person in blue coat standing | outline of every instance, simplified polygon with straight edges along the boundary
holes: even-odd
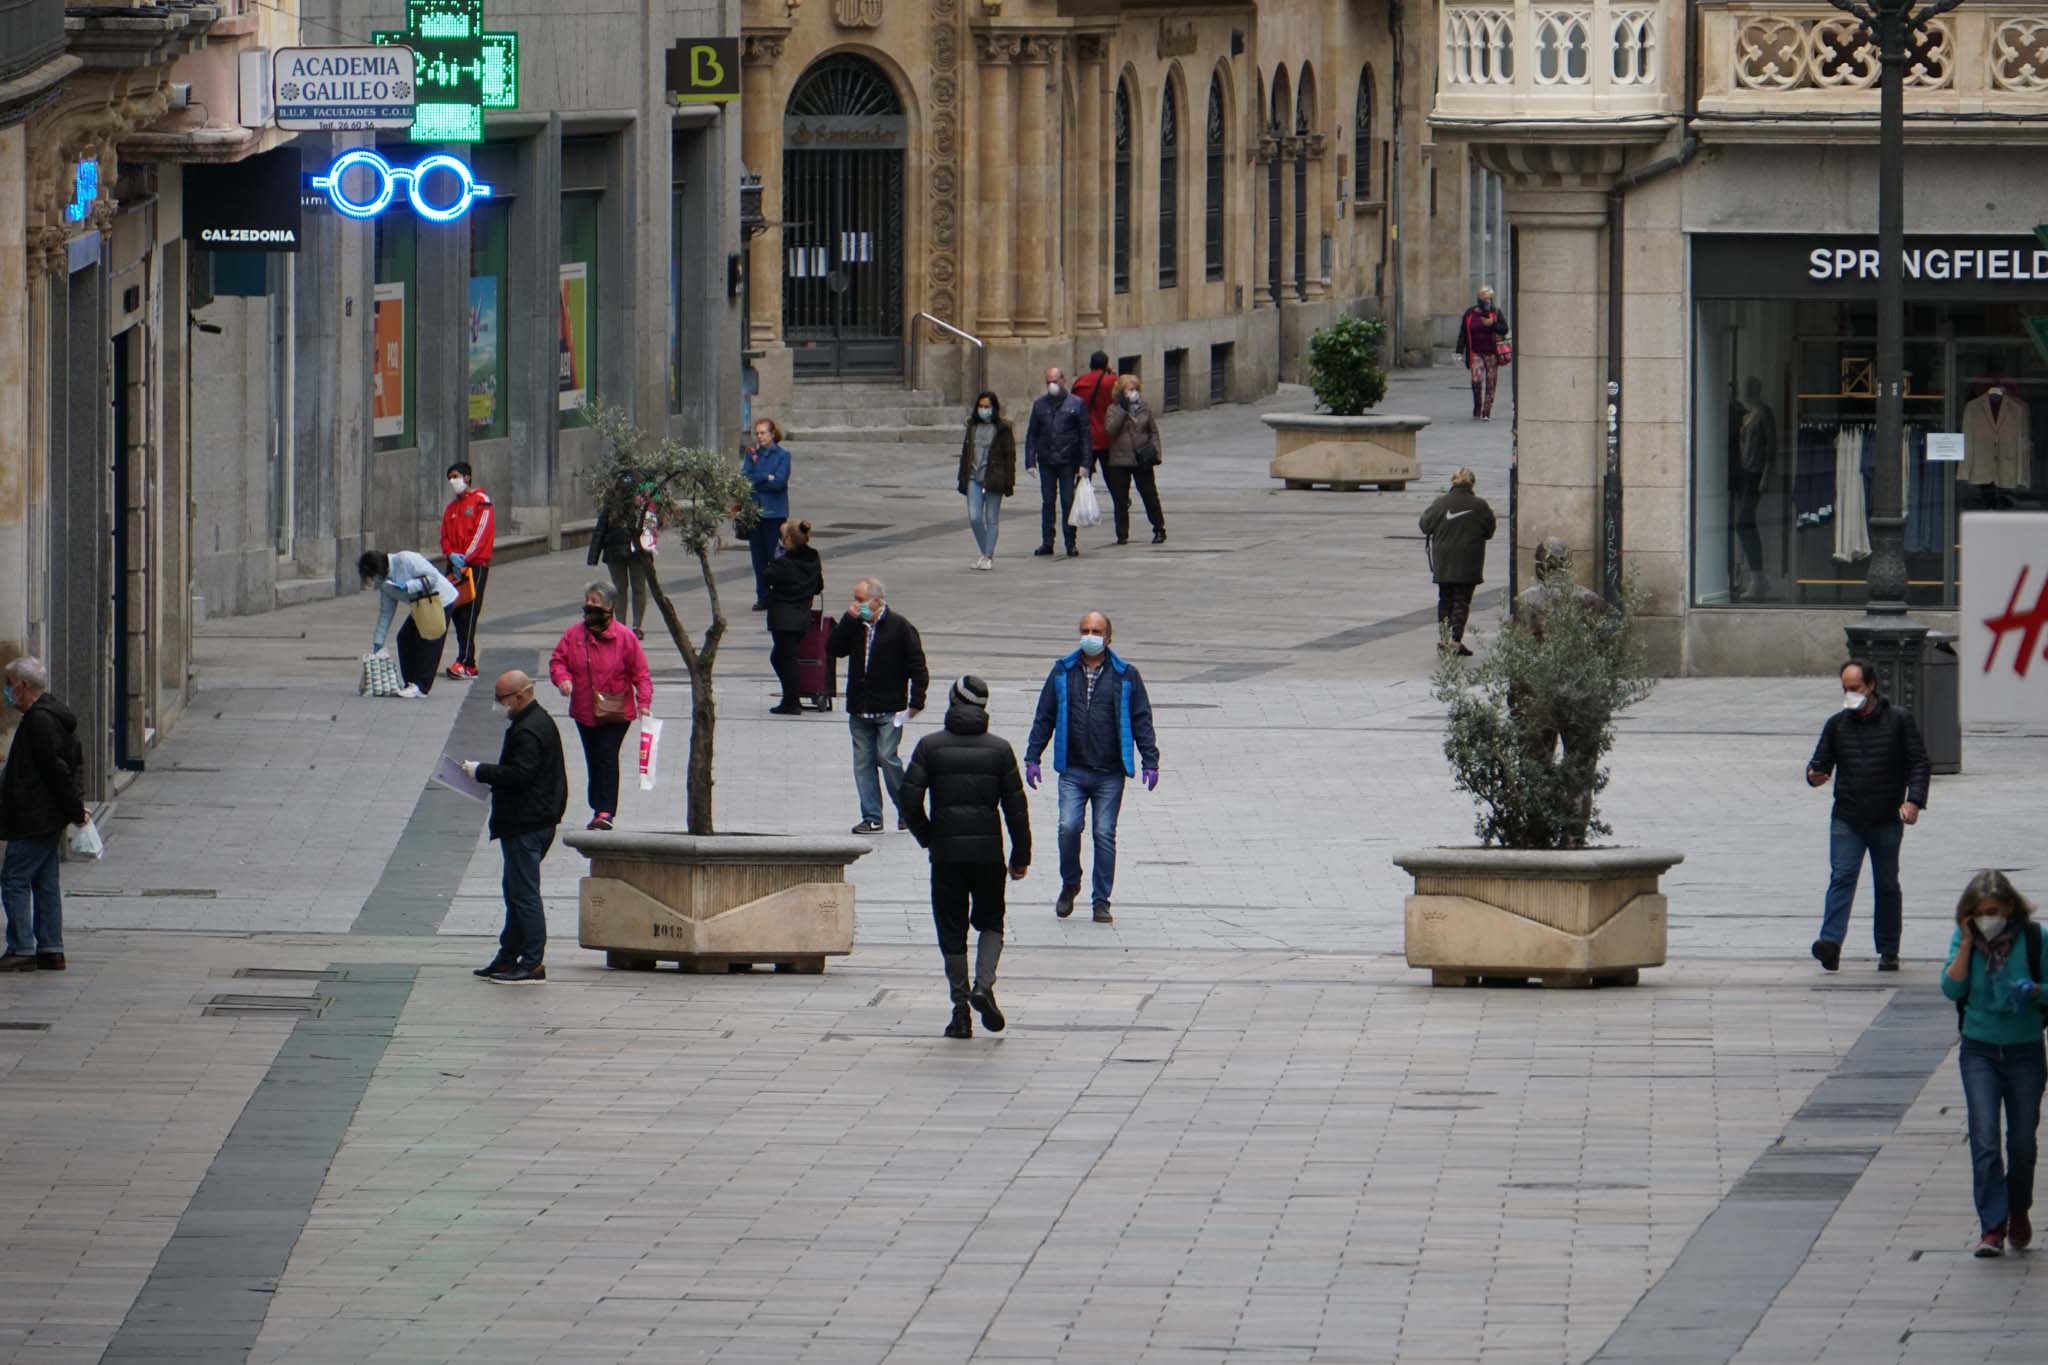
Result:
[[[1114,629],[1105,614],[1091,611],[1080,620],[1078,648],[1054,664],[1042,690],[1025,752],[1025,782],[1036,789],[1042,777],[1039,758],[1050,740],[1059,781],[1058,839],[1062,886],[1054,911],[1061,919],[1072,915],[1081,885],[1080,840],[1085,817],[1092,818],[1094,850],[1092,883],[1093,921],[1110,924],[1116,853],[1116,828],[1126,781],[1139,777],[1148,791],[1157,789],[1160,761],[1148,695],[1138,671],[1109,648]]]
[[[765,573],[767,564],[777,555],[782,527],[789,514],[788,491],[792,467],[791,454],[782,446],[783,432],[773,420],[763,418],[754,425],[755,446],[743,459],[742,471],[751,485],[761,514],[748,536],[756,591],[752,610],[765,612],[768,608]]]

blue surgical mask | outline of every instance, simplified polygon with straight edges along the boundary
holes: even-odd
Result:
[[[5,704],[10,707],[15,707],[15,699],[12,689],[11,682],[0,685],[0,696],[4,696]]]
[[[1079,649],[1085,655],[1093,657],[1101,654],[1106,647],[1106,642],[1102,637],[1093,635],[1082,635],[1079,639]]]
[[[866,601],[859,604],[857,611],[858,619],[864,622],[869,622],[875,619],[875,607],[872,601]]]
[[[977,415],[980,420],[984,422],[988,422],[993,420],[993,411],[990,407],[982,406],[977,409]]]

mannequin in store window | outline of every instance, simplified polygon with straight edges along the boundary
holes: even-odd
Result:
[[[2032,458],[2031,415],[2027,405],[2007,382],[1995,378],[1983,386],[1983,391],[1963,407],[1961,426],[1965,441],[1965,455],[1958,478],[1981,487],[1987,506],[2010,505],[2009,492],[2030,487]]]
[[[1763,488],[1775,461],[1778,422],[1772,409],[1765,403],[1762,382],[1752,375],[1745,381],[1734,443],[1736,457],[1733,472],[1735,484],[1734,527],[1746,573],[1740,595],[1751,600],[1768,597],[1773,585],[1763,570],[1763,550],[1758,521]]]

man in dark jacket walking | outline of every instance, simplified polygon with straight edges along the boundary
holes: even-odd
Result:
[[[1420,528],[1428,540],[1433,577],[1438,587],[1437,615],[1441,649],[1468,656],[1473,653],[1462,641],[1476,587],[1483,581],[1487,543],[1496,531],[1496,517],[1489,505],[1475,494],[1476,476],[1470,468],[1460,468],[1453,474],[1449,490],[1432,503],[1420,517]]]
[[[83,757],[75,714],[48,693],[48,674],[38,659],[23,656],[8,663],[4,671],[4,701],[22,714],[4,768],[0,768],[0,838],[6,841],[4,861],[0,861],[0,895],[6,911],[5,954],[0,957],[0,971],[65,970],[59,873],[61,846],[66,827],[89,819],[82,798]]]
[[[850,660],[846,704],[852,741],[854,775],[862,816],[851,832],[874,835],[883,832],[883,785],[893,803],[898,797],[904,774],[898,752],[903,724],[923,711],[930,681],[919,633],[907,619],[887,607],[883,582],[869,577],[857,583],[848,610],[834,625],[827,638],[828,656]],[[899,811],[898,829],[909,827]]]
[[[1114,629],[1105,614],[1091,611],[1080,620],[1078,648],[1055,663],[1042,689],[1025,752],[1026,783],[1036,789],[1042,776],[1038,758],[1051,740],[1059,793],[1058,839],[1062,886],[1054,911],[1062,919],[1073,913],[1081,884],[1080,841],[1085,815],[1093,824],[1092,900],[1094,922],[1110,923],[1116,855],[1116,829],[1127,778],[1139,777],[1148,791],[1157,789],[1160,763],[1148,694],[1136,669],[1109,648]]]
[[[502,674],[495,683],[494,701],[508,711],[508,724],[498,763],[464,762],[467,775],[492,789],[489,835],[501,845],[506,921],[495,958],[473,974],[499,984],[531,984],[545,981],[546,920],[540,886],[540,866],[552,845],[567,804],[568,788],[559,731],[553,717],[538,703],[532,678],[516,670]]]
[[[1821,931],[1810,950],[1826,971],[1836,971],[1863,860],[1868,855],[1875,884],[1874,936],[1880,971],[1897,971],[1902,917],[1902,895],[1898,869],[1904,826],[1916,824],[1928,801],[1929,763],[1919,730],[1910,713],[1877,695],[1875,671],[1867,660],[1853,658],[1840,670],[1844,702],[1824,726],[1805,775],[1813,788],[1835,783],[1830,830],[1830,876]]]
[[[1075,497],[1077,471],[1093,472],[1093,449],[1089,410],[1083,400],[1067,390],[1063,371],[1054,366],[1046,371],[1047,392],[1034,402],[1028,420],[1025,444],[1025,469],[1039,471],[1042,496],[1042,537],[1035,556],[1053,556],[1056,514],[1068,557],[1078,557],[1077,534],[1069,520]]]
[[[900,789],[900,807],[916,840],[930,853],[932,911],[954,1009],[945,1037],[971,1038],[970,1004],[990,1032],[1001,1032],[1007,1024],[992,993],[1004,935],[1005,879],[1022,880],[1032,856],[1028,809],[1015,755],[1007,741],[988,733],[988,684],[968,674],[951,687],[944,730],[919,740]],[[970,988],[965,939],[970,923],[977,932],[976,959]],[[1007,823],[1011,849],[1006,870],[1003,857],[1002,828]]]

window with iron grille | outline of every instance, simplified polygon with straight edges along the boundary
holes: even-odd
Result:
[[[1359,83],[1354,116],[1354,151],[1352,160],[1355,170],[1354,198],[1362,201],[1371,198],[1372,166],[1372,141],[1375,101],[1374,78],[1371,68],[1368,64],[1362,72]]]
[[[1173,84],[1169,79],[1162,94],[1159,161],[1159,203],[1158,282],[1160,288],[1173,288],[1177,283],[1178,243],[1178,103]]]
[[[1219,77],[1213,76],[1209,92],[1206,126],[1205,247],[1205,278],[1210,282],[1224,279],[1224,145],[1225,127],[1223,95]]]
[[[1128,86],[1120,82],[1116,92],[1114,115],[1114,178],[1112,238],[1113,291],[1120,294],[1129,292],[1131,180],[1131,118]]]
[[[1212,345],[1210,349],[1209,400],[1212,405],[1224,403],[1228,400],[1233,347],[1230,343]]]

